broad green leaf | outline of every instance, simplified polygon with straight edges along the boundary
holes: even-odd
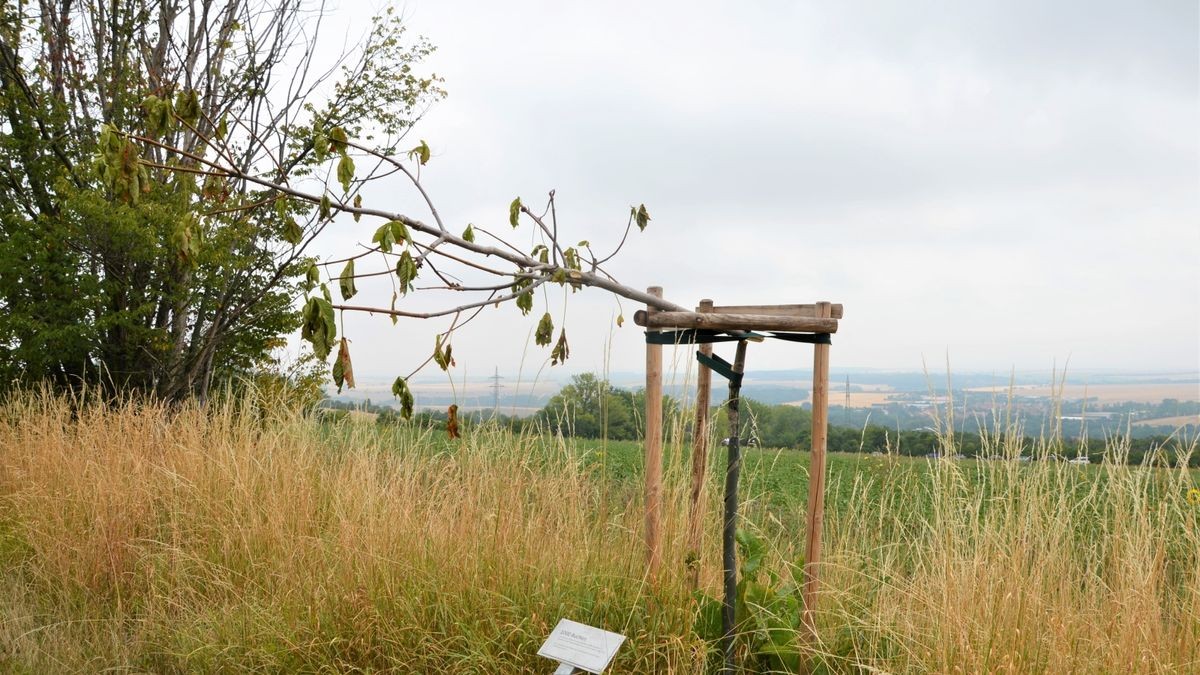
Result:
[[[336,324],[332,305],[328,299],[314,297],[310,297],[303,308],[301,315],[302,320],[301,333],[301,338],[309,341],[317,358],[323,360],[327,358],[332,348],[333,342],[336,337]]]
[[[463,240],[473,243],[475,242],[475,237],[473,227],[473,225],[469,224],[462,234]]]
[[[337,170],[337,178],[343,188],[343,192],[348,192],[352,181],[354,177],[355,167],[353,159],[347,154],[343,154],[338,163]]]
[[[303,239],[303,231],[301,227],[294,218],[288,218],[285,223],[282,235],[283,240],[295,246],[299,244]]]
[[[315,262],[310,264],[306,274],[306,281],[305,288],[306,292],[311,290],[321,283],[320,271],[318,266]]]
[[[323,194],[319,203],[319,215],[322,220],[328,220],[332,218],[332,204],[328,194]]]
[[[389,223],[393,230],[393,237],[395,242],[405,241],[408,244],[412,244],[412,239],[409,231],[406,225],[402,222],[398,220],[394,220]]]
[[[317,161],[322,162],[328,157],[329,149],[329,138],[322,132],[318,131],[314,133],[313,144],[314,153]]]
[[[331,129],[328,135],[330,146],[335,152],[346,154],[348,138],[346,131],[340,126],[336,126]]]
[[[348,300],[356,294],[357,290],[355,284],[355,272],[354,259],[348,261],[339,278],[339,287],[343,300]]]
[[[398,277],[400,285],[400,293],[405,296],[412,288],[412,282],[416,279],[418,272],[415,262],[407,249],[402,252],[396,266],[396,273]]]
[[[386,253],[391,253],[395,242],[394,230],[390,222],[379,227],[374,234],[372,238],[372,242],[378,245],[379,249]]]

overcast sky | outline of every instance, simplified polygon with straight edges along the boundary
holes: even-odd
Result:
[[[504,233],[509,200],[518,195],[535,205],[555,188],[564,238],[608,249],[620,238],[630,205],[645,202],[654,220],[609,267],[616,277],[631,287],[664,286],[667,299],[688,306],[707,296],[728,304],[842,302],[846,312],[832,350],[834,365],[919,369],[923,359],[960,370],[1046,369],[1069,359],[1072,369],[1200,370],[1200,22],[1195,1],[1129,2],[678,2],[469,2],[410,0],[401,7],[411,29],[438,46],[428,65],[444,78],[449,97],[431,109],[414,134],[434,148],[423,178],[446,221],[461,229],[469,221]],[[644,342],[637,326],[613,327],[618,305],[602,292],[587,290],[570,297],[566,317],[572,356],[567,371],[643,369]],[[528,341],[534,322],[506,306],[488,310],[454,339],[456,358],[469,377],[501,372],[537,372],[550,354]],[[345,322],[360,376],[404,374],[432,348],[434,324],[347,315]],[[753,370],[809,366],[809,349],[794,345],[754,346],[747,365]],[[384,205],[427,220],[411,190],[399,183],[367,194]],[[348,223],[325,246],[332,257],[378,225]],[[345,2],[336,10],[353,32],[365,29],[365,4]],[[363,298],[387,306],[391,286],[364,284]],[[548,300],[559,324],[563,297],[555,291]],[[428,306],[413,297],[400,306]]]

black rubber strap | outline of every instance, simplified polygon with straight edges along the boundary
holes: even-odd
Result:
[[[645,331],[647,344],[673,345],[684,344],[706,344],[744,340],[759,341],[768,337],[792,342],[816,344],[831,344],[831,335],[827,333],[794,333],[772,332],[768,335],[751,332],[729,331],[718,331],[707,329],[686,329],[675,331]]]
[[[744,374],[734,370],[733,365],[716,355],[707,355],[699,351],[696,351],[697,359],[705,366],[723,376],[736,386],[740,386]]]

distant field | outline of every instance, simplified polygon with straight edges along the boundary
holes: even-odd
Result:
[[[1061,390],[1043,385],[1020,385],[1011,388],[1014,396],[1039,397],[1049,397],[1060,394],[1065,400],[1094,399],[1107,403],[1130,401],[1134,402],[1155,403],[1167,399],[1177,399],[1183,401],[1191,401],[1200,400],[1200,384],[1194,383],[1118,384],[1086,385],[1068,384]],[[967,389],[967,391],[993,393],[1000,397],[1007,396],[1009,389],[1008,385],[998,387],[979,387]]]
[[[1134,422],[1134,426],[1173,426],[1200,425],[1200,415],[1185,415],[1183,416],[1167,417],[1151,419],[1141,420]]]
[[[849,395],[849,408],[869,408],[874,405],[888,402],[895,392],[885,391],[867,391],[855,392],[851,391]],[[847,400],[847,393],[834,390],[829,395],[830,405],[845,405]],[[786,405],[792,405],[797,406],[811,402],[811,393],[804,398],[786,403]]]

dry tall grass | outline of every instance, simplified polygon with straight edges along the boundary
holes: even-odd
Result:
[[[547,672],[551,665],[534,652],[561,615],[629,634],[613,672],[696,672],[703,669],[706,645],[691,632],[694,607],[683,581],[686,471],[668,472],[666,575],[653,589],[642,578],[640,492],[606,482],[583,468],[569,446],[487,430],[468,435],[453,452],[434,452],[434,438],[379,435],[373,428],[352,425],[329,434],[303,416],[267,416],[233,407],[168,409],[144,404],[76,407],[54,397],[25,395],[0,406],[0,670],[39,672],[154,671],[250,671]],[[1090,478],[1065,465],[1018,466],[1015,461],[965,470],[941,461],[918,483],[902,489],[926,491],[929,508],[915,513],[886,473],[859,476],[850,508],[833,508],[827,517],[828,565],[815,663],[830,670],[909,672],[1143,672],[1200,670],[1200,508],[1185,499],[1193,473],[1108,466]],[[796,555],[790,540],[778,538],[774,566]],[[709,532],[717,532],[714,489]],[[716,569],[706,569],[706,583],[717,588]]]

